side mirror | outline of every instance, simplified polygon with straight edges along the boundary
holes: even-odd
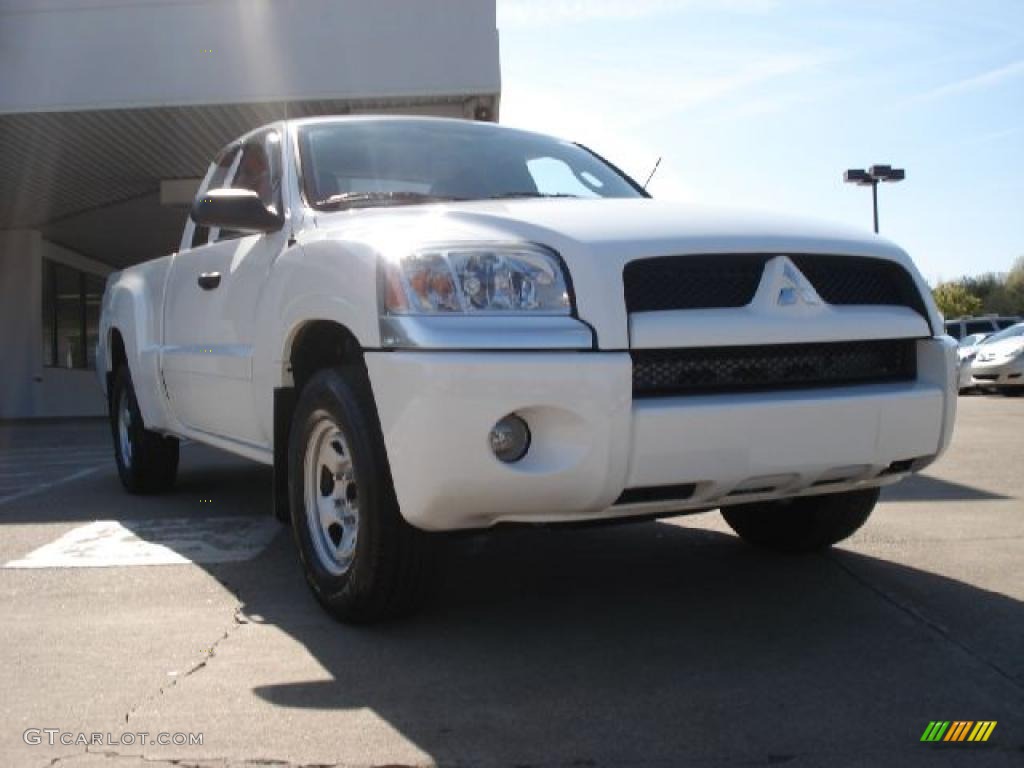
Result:
[[[283,225],[284,217],[272,207],[266,206],[255,191],[244,189],[221,188],[208,191],[194,201],[191,212],[191,218],[197,225],[255,233],[263,233],[279,230]]]

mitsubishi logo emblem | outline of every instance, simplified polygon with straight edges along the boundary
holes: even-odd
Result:
[[[813,287],[807,279],[795,266],[790,260],[782,257],[784,259],[777,301],[778,306],[792,306],[800,303],[810,306],[820,305],[822,301]]]

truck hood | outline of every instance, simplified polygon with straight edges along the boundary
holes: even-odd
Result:
[[[393,241],[398,227],[406,235],[400,239],[427,242],[525,239],[556,247],[569,242],[594,254],[611,253],[631,258],[692,253],[790,251],[874,256],[902,260],[906,255],[894,244],[869,232],[848,227],[773,213],[731,210],[644,199],[525,199],[359,209],[317,215],[318,227],[331,232],[344,231],[346,237],[373,240],[382,234]]]

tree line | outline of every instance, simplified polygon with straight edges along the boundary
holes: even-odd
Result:
[[[933,290],[933,295],[940,311],[947,318],[987,314],[1024,316],[1024,255],[1016,260],[1009,273],[991,273],[974,276],[965,276],[955,280],[940,282]]]

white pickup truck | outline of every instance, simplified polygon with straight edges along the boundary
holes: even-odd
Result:
[[[435,531],[489,527],[500,522],[548,523],[662,515],[718,509],[742,539],[782,551],[809,551],[839,542],[864,524],[882,487],[930,464],[948,446],[956,401],[955,350],[925,284],[904,251],[879,236],[772,216],[731,214],[651,200],[641,187],[594,152],[570,142],[490,124],[438,119],[333,117],[280,122],[254,131],[227,146],[208,169],[177,253],[124,270],[109,280],[103,303],[98,355],[121,479],[130,492],[160,492],[175,481],[179,437],[199,441],[275,467],[275,509],[292,527],[309,582],[321,604],[346,621],[371,621],[412,608],[425,583]]]

